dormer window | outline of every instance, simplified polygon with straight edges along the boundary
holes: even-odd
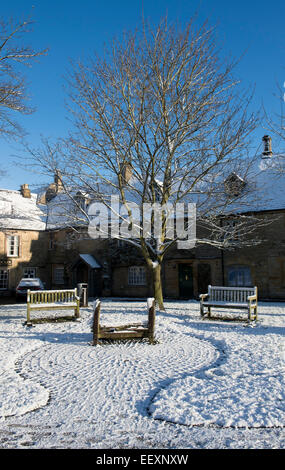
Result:
[[[80,192],[78,192],[75,197],[75,200],[78,205],[79,205],[80,209],[84,210],[85,211],[87,207],[87,198]]]
[[[236,197],[240,196],[246,184],[246,182],[239,176],[235,173],[233,171],[226,179],[224,183],[226,193],[230,196],[235,197]]]

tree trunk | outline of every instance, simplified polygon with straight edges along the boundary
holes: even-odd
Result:
[[[163,300],[162,286],[161,277],[161,266],[162,265],[158,264],[154,266],[153,267],[153,283],[154,297],[157,304],[160,310],[165,310]]]

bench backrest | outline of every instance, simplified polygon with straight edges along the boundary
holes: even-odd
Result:
[[[257,291],[257,287],[234,287],[212,286],[209,285],[208,288],[209,300],[214,301],[232,302],[241,303],[246,303],[248,296],[255,295]]]
[[[77,295],[77,289],[55,290],[49,290],[35,291],[29,290],[27,293],[27,302],[33,304],[47,303],[68,302],[74,302]]]
[[[148,323],[148,328],[152,331],[150,332],[154,333],[155,325],[155,299],[153,298],[147,298]],[[93,305],[93,314],[92,325],[93,331],[95,331],[99,332],[100,326],[100,321],[101,301],[97,298]]]

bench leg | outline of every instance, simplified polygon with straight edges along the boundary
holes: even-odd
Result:
[[[201,317],[204,317],[204,307],[201,301],[200,306],[200,313]]]
[[[80,305],[78,301],[76,308],[75,309],[75,316],[76,318],[80,318]]]
[[[252,317],[251,306],[249,306],[248,309],[248,320],[249,322],[252,321]]]
[[[97,346],[99,343],[98,336],[96,334],[93,336],[93,340],[92,344],[93,346]]]
[[[211,307],[208,307],[208,318],[211,318]]]
[[[254,320],[257,321],[258,320],[257,309],[257,305],[253,307],[254,315]]]
[[[149,342],[150,344],[154,344],[155,340],[154,336],[155,326],[155,316],[156,318],[155,309],[155,301],[153,301],[153,303],[151,307],[149,308],[148,313],[148,336]]]
[[[149,343],[150,344],[155,344],[154,336],[153,333],[149,333],[148,337]]]
[[[92,332],[93,330],[93,346],[95,346],[99,344],[99,340],[100,324],[100,318],[101,302],[99,301],[97,301],[96,306],[94,310],[93,319]]]
[[[253,306],[249,305],[248,308],[248,320],[249,322],[253,320],[257,321],[258,319],[257,309],[257,305]],[[252,313],[252,308],[253,310],[253,316]]]
[[[30,324],[30,308],[28,303],[27,308],[27,324]]]
[[[34,325],[33,324],[31,321],[30,314],[30,307],[28,303],[27,308],[27,317],[26,326],[30,327]]]

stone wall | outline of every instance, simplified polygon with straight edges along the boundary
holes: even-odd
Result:
[[[264,299],[276,299],[285,300],[285,213],[281,211],[269,212],[258,215],[266,220],[272,220],[273,222],[258,231],[258,235],[262,243],[241,249],[237,249],[231,252],[229,251],[224,253],[224,261],[225,281],[227,284],[229,270],[234,266],[248,267],[250,271],[252,283],[258,287],[259,298]]]
[[[48,250],[48,240],[47,233],[43,232],[23,230],[8,230],[0,232],[0,269],[7,269],[9,274],[8,289],[10,293],[13,293],[18,283],[24,275],[24,268],[36,268],[36,277],[38,277],[45,283],[49,283],[48,274],[46,268]],[[7,251],[7,236],[14,235],[19,236],[19,256],[8,256]]]

